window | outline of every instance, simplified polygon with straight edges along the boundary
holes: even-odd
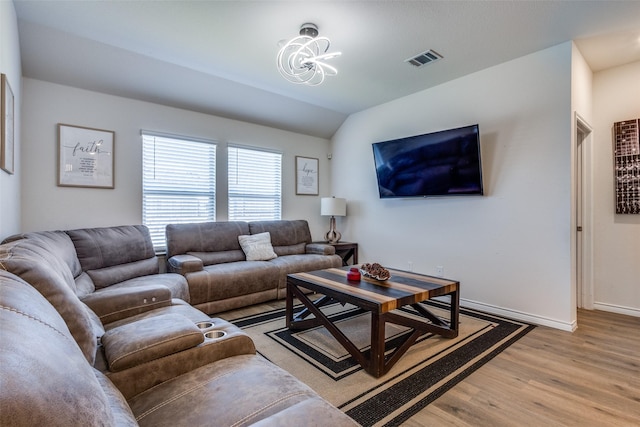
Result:
[[[215,221],[215,180],[216,146],[214,142],[143,132],[143,223],[149,228],[155,251],[162,251],[166,249],[165,230],[166,224],[177,223]]]
[[[228,202],[229,210],[228,214],[229,220],[251,221],[256,220],[281,220],[281,172],[282,154],[264,150],[235,146],[228,146]]]

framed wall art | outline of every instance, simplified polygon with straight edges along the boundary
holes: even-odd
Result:
[[[613,137],[615,197],[615,214],[633,214],[640,215],[640,118],[613,123],[613,129],[614,133]]]
[[[114,146],[115,132],[113,131],[62,124],[58,124],[58,138],[59,142],[58,159],[58,186],[85,187],[114,189]]]
[[[1,116],[0,157],[0,167],[10,174],[14,174],[14,128],[15,124],[14,115],[14,96],[7,78],[6,74],[1,74],[1,103],[0,112]]]
[[[296,195],[319,195],[318,180],[318,174],[319,160],[316,158],[312,158],[297,156],[295,157],[296,169]]]

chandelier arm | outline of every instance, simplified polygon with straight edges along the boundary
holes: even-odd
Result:
[[[327,37],[317,37],[317,31],[309,33],[308,31],[302,32],[301,30],[301,35],[292,39],[283,46],[279,51],[277,55],[277,67],[280,74],[289,81],[296,84],[306,84],[311,86],[315,86],[324,82],[327,75],[337,75],[337,69],[324,61],[340,56],[342,52],[327,53],[331,43]],[[312,26],[317,29],[314,24],[303,24],[303,27],[308,26]]]

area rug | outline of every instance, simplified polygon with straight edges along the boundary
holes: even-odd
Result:
[[[226,317],[246,332],[254,340],[258,353],[291,373],[363,426],[391,426],[401,424],[534,328],[529,324],[461,307],[459,337],[450,339],[431,334],[423,335],[385,376],[375,378],[364,371],[323,326],[303,331],[289,331],[285,326],[285,312],[284,308],[235,319]],[[352,305],[333,304],[323,308],[341,330],[363,351],[368,351],[370,317],[368,313]],[[385,333],[387,351],[392,351],[406,331],[404,327],[387,323]],[[449,306],[446,302],[429,300],[429,310],[443,319],[447,319]],[[404,315],[417,316],[411,307],[402,310]]]

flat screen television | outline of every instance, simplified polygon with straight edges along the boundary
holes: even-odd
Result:
[[[381,142],[373,143],[373,152],[380,198],[396,198],[475,195],[483,195],[483,190],[479,126],[477,124],[468,126]]]

